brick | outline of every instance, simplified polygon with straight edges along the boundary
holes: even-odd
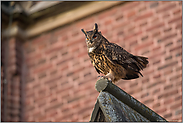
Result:
[[[162,104],[167,105],[172,105],[170,104],[175,102],[174,101],[172,98],[169,98],[163,101],[165,102]]]
[[[149,70],[148,72],[147,70],[145,74],[148,75],[153,73],[155,71],[153,70]],[[149,82],[149,77],[148,80]]]
[[[54,84],[50,85],[50,89],[49,87],[50,91],[58,89],[57,88],[57,84]]]
[[[130,18],[134,16],[135,14],[136,16],[136,11],[132,10],[134,11],[128,12],[126,16],[128,17],[126,18]]]
[[[152,16],[153,16],[153,12],[149,11],[151,12],[148,12],[142,15],[136,17],[134,20],[136,22],[140,20],[146,19]]]
[[[159,3],[158,2],[154,2],[150,4],[150,8],[153,8],[158,7]]]
[[[164,118],[168,118],[172,116],[172,113],[167,113],[169,114],[165,114],[164,117]]]
[[[68,103],[76,102],[76,101],[81,99],[85,97],[85,95],[81,95],[76,97],[75,97],[68,100]]]
[[[140,87],[139,87],[134,90],[129,91],[128,93],[131,95],[133,95],[133,94],[141,92],[143,89]]]
[[[155,100],[151,98],[152,99],[148,99],[144,101],[144,104],[148,104],[153,102]]]
[[[60,68],[62,69],[59,70],[63,71],[68,69],[69,67],[70,66],[66,65]]]
[[[173,43],[174,42],[169,42],[165,44],[165,47],[171,46]]]
[[[167,60],[171,60],[172,58],[172,56],[167,56],[169,57],[165,57],[166,62]]]
[[[148,23],[149,22],[145,21],[139,24],[141,25],[138,26],[142,27],[146,26]]]
[[[167,81],[163,80],[158,81],[156,83],[156,81],[148,86],[147,89],[154,88],[159,85],[163,84]]]
[[[153,61],[153,65],[155,65],[161,62],[161,60],[158,60],[154,62]]]
[[[78,115],[79,114],[85,113],[88,109],[89,110],[91,111],[93,107],[94,106],[88,106],[84,108],[83,108],[78,111]]]
[[[105,12],[99,15],[98,16],[99,21],[100,20],[111,16],[115,14],[117,11],[117,9],[110,8],[112,9],[108,10]]]
[[[85,77],[91,76],[91,72],[88,72],[84,74],[84,78]]]
[[[182,12],[183,11],[179,8],[177,9],[172,13],[175,15],[176,15]]]
[[[142,98],[149,96],[149,95],[148,91],[147,93],[141,95],[141,99]]]
[[[182,113],[182,109],[179,109],[175,111],[175,115],[181,115]]]
[[[154,47],[153,50],[152,48],[153,52],[157,51],[161,49],[161,46],[156,46],[158,47]]]
[[[136,82],[132,83],[130,85],[131,89],[132,88],[138,85],[138,83]]]
[[[156,94],[156,93],[160,92],[160,88],[156,88],[158,89],[153,90],[152,94]]]
[[[164,86],[164,90],[171,89],[173,86],[173,84],[169,84],[171,85]]]
[[[27,48],[26,50],[26,54],[30,54],[35,52],[37,50],[34,48]]]
[[[153,41],[149,42],[147,42],[140,45],[135,48],[135,51],[137,51],[146,47],[151,47],[149,46],[153,45]]]
[[[175,97],[175,101],[182,100],[182,96],[178,95],[180,96]]]
[[[62,44],[61,46],[59,46],[46,50],[45,53],[47,55],[51,53],[57,52],[63,48]]]
[[[146,10],[147,8],[148,7],[144,6],[137,11],[140,12],[141,12]]]
[[[155,104],[151,107],[153,108],[157,108],[160,107],[160,103],[159,102]]]
[[[158,96],[158,99],[165,98],[167,98],[178,93],[178,90],[174,90],[170,91],[166,93],[162,94]]]
[[[38,59],[42,57],[42,54],[40,53],[36,54],[34,54],[34,55],[26,58],[26,62],[31,62],[33,60]]]
[[[172,48],[171,47],[170,52],[172,52],[178,50],[182,50],[182,46],[177,46]]]
[[[121,7],[121,11],[128,11],[130,8],[130,10],[135,7],[137,7],[141,4],[138,2],[131,2],[129,3],[128,3]]]
[[[161,22],[157,24],[150,27],[146,29],[146,31],[150,31],[160,28],[164,26],[164,22]]]
[[[182,22],[178,22],[175,28],[176,29],[182,29]]]
[[[141,40],[144,41],[148,39],[148,35],[147,35],[143,37],[142,36]]]
[[[47,61],[46,60],[44,57],[42,60],[41,58],[38,62],[38,65],[43,64]]]
[[[42,73],[38,75],[38,78],[41,79],[46,77],[47,76],[46,73]]]
[[[159,9],[156,11],[157,13],[166,12],[171,9],[177,6],[176,5],[175,3],[171,4],[168,4],[164,7]]]
[[[118,16],[117,16],[115,20],[118,21],[122,19],[123,19],[123,15],[121,14]]]
[[[105,26],[106,26],[112,23],[112,21],[113,20],[109,19],[105,21],[104,22]]]
[[[181,21],[180,22],[182,21],[182,17],[181,16],[177,16],[179,17],[174,18],[167,22],[170,24],[173,23]]]
[[[177,61],[173,61],[173,62],[165,64],[165,65],[158,67],[158,70],[164,69],[168,67],[171,67],[177,64],[178,62]]]
[[[85,41],[84,37],[79,39],[78,39],[67,43],[67,47],[78,45],[81,43],[85,43]]]
[[[59,80],[62,78],[62,75],[58,76],[54,78],[53,76],[52,79],[51,79],[47,81],[43,83],[45,84],[49,84]]]
[[[51,34],[50,36],[50,34],[46,34],[44,35],[43,35],[33,40],[32,39],[32,44],[35,44],[33,45],[38,44],[39,44],[46,41],[46,40],[50,39]]]
[[[174,81],[180,78],[181,80],[182,74],[177,74],[179,75],[176,75],[170,78],[170,81]]]
[[[53,75],[57,73],[57,70],[53,70],[55,71],[51,71],[50,74],[51,75]]]
[[[141,55],[145,55],[151,52],[149,50],[145,50],[145,51],[141,53]]]
[[[77,56],[78,58],[86,56],[88,54],[85,50],[84,52],[78,54]]]
[[[172,28],[170,27],[165,29],[164,28],[164,32],[168,32],[172,30]]]
[[[53,66],[50,64],[48,64],[37,68],[32,72],[35,74],[42,72],[46,70],[47,70]]]
[[[74,58],[72,57],[67,57],[69,58],[62,59],[62,60],[57,62],[57,64],[56,62],[57,66],[65,63],[72,60]]]
[[[49,44],[52,45],[56,43],[57,41],[58,43],[58,38],[53,37],[49,40]]]
[[[160,31],[156,31],[158,32],[154,32],[152,35],[152,37],[156,37],[160,35],[161,34]]]
[[[120,30],[117,34],[119,37],[119,35],[123,35],[124,33],[123,29],[121,32]]]
[[[164,13],[162,16],[162,18],[166,19],[170,18],[170,14],[168,13]]]
[[[161,114],[167,111],[167,108],[165,107],[161,108],[160,107],[157,111],[156,109],[156,113]]]
[[[127,40],[133,37],[140,35],[142,32],[143,31],[139,31],[137,32],[136,32],[132,34],[130,34],[124,37],[124,40]]]

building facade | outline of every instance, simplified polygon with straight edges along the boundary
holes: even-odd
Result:
[[[134,80],[121,80],[116,84],[122,89],[169,121],[173,121],[178,122],[182,121],[182,1],[174,1],[164,2],[160,1],[148,2],[125,2],[121,1],[93,2],[58,2],[45,3],[47,2],[15,2],[5,3],[1,2],[2,6],[2,19],[1,50],[1,121],[13,121],[60,122],[73,121],[78,122],[89,121],[94,106],[99,93],[95,89],[95,84],[98,79],[98,75],[91,63],[88,55],[84,35],[81,31],[82,28],[88,30],[93,29],[94,23],[99,24],[99,29],[106,38],[111,42],[116,43],[124,48],[129,52],[135,55],[141,55],[149,58],[149,63],[147,67],[142,73],[145,76]]]

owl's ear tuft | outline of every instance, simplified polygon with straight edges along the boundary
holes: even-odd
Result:
[[[97,33],[98,31],[98,27],[97,23],[95,23],[94,28],[94,32]]]
[[[86,31],[83,29],[80,30],[86,35],[84,36],[87,36]]]

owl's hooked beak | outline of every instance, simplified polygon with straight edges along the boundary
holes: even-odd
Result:
[[[83,29],[80,30],[85,34],[86,38],[87,36],[86,31]]]

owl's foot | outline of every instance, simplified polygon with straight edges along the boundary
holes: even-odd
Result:
[[[103,78],[101,79],[106,79],[111,82],[112,82],[111,78],[110,78],[107,76],[97,76],[101,78],[99,79]]]

